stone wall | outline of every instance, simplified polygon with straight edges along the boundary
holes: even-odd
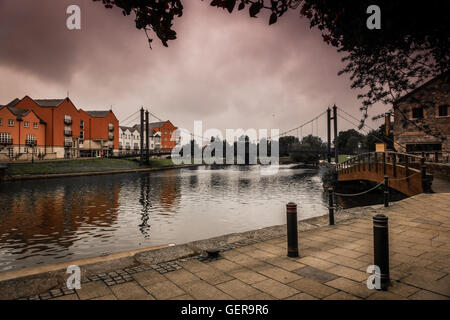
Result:
[[[450,152],[450,116],[439,117],[439,106],[444,105],[450,105],[450,86],[447,80],[443,76],[434,79],[407,95],[397,101],[396,107],[394,113],[394,138],[396,151],[405,152],[407,144],[442,144],[442,152]],[[424,107],[424,119],[412,119],[412,108],[421,106]],[[427,134],[417,127],[429,126],[433,134]],[[447,139],[443,141],[438,137],[433,135],[445,137]],[[404,117],[410,120],[404,124]]]

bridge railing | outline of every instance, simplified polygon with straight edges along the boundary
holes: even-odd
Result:
[[[373,172],[379,175],[386,175],[389,173],[391,179],[401,180],[405,179],[407,181],[412,176],[419,174],[421,175],[422,185],[423,190],[426,191],[430,189],[432,177],[431,175],[427,175],[424,157],[418,155],[406,153],[389,151],[385,152],[373,152],[360,154],[336,165],[337,174],[341,173],[344,174],[349,173],[353,174],[363,170]]]

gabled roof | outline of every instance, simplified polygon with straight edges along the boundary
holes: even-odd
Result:
[[[167,121],[155,122],[153,122],[149,123],[149,129],[154,131],[156,132],[155,128],[159,128],[163,126],[163,125],[169,121],[168,119]],[[135,128],[140,132],[140,124],[136,124],[132,127]]]
[[[110,110],[106,110],[108,111],[84,111],[87,113],[91,116],[95,118],[102,118],[109,114],[110,112]]]
[[[122,131],[129,130],[131,132],[138,131],[138,129],[134,127],[120,126],[119,127]]]
[[[408,93],[401,97],[397,99],[394,103],[395,104],[404,100],[408,98],[415,93],[423,88],[428,86],[438,80],[447,78],[447,82],[450,75],[450,73],[446,72],[448,73],[443,73],[430,80],[426,82],[420,86],[414,89]]]
[[[6,105],[4,106],[0,106],[0,110],[4,108],[7,108],[13,115],[17,117],[18,120],[27,115],[31,112],[39,119],[40,123],[45,123],[43,124],[47,123],[39,117],[34,111],[28,109],[24,109],[13,107]]]
[[[15,99],[8,103],[9,104],[4,105],[4,107],[14,107],[19,101],[20,103],[20,99],[19,98],[15,98]]]
[[[61,103],[65,101],[67,99],[33,99],[39,106],[44,107],[58,107]]]

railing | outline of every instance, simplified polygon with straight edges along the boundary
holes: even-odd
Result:
[[[67,136],[72,136],[72,131],[70,130],[64,130],[64,135]]]
[[[356,177],[358,176],[358,172],[365,171],[371,172],[376,175],[389,175],[391,180],[405,180],[407,183],[411,177],[420,174],[422,182],[422,186],[423,192],[428,192],[431,186],[432,176],[426,174],[425,158],[414,154],[386,151],[388,152],[375,152],[360,154],[336,165],[336,169],[338,173],[346,174],[350,174]]]
[[[64,121],[65,124],[72,124],[72,119],[65,118]]]
[[[114,130],[114,126],[113,125],[109,125],[109,131],[113,131]]]
[[[1,138],[0,141],[0,145],[12,145],[13,143],[13,139],[11,138]]]
[[[29,139],[31,140],[26,140],[26,145],[32,147],[37,145],[37,141],[35,140]]]
[[[65,141],[64,146],[67,147],[72,147],[72,142],[70,141]]]
[[[433,152],[429,151],[427,152],[409,152],[409,154],[412,154],[420,156],[424,158],[425,158],[425,162],[444,163],[449,163],[450,161],[450,155],[448,152],[434,151]]]
[[[108,138],[109,140],[113,140],[114,139],[114,135],[113,134],[109,134]]]

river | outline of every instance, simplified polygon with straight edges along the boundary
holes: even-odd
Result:
[[[316,170],[295,168],[289,165],[281,165],[278,173],[274,175],[261,175],[259,166],[230,166],[216,167],[204,166],[147,173],[134,173],[7,182],[0,184],[0,271],[60,262],[171,243],[178,244],[236,232],[240,232],[285,223],[285,204],[290,201],[298,203],[298,220],[327,214],[327,198]]]

